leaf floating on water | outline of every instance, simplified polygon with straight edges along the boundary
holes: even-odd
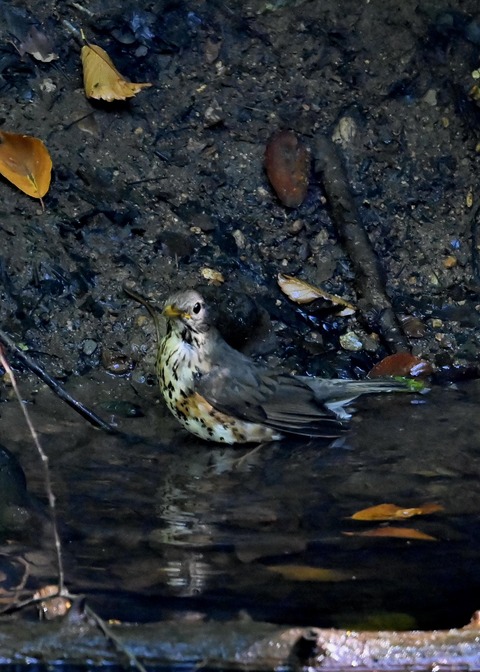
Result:
[[[319,299],[327,301],[333,305],[340,307],[340,312],[335,313],[340,316],[346,316],[354,314],[356,310],[353,305],[340,297],[328,293],[323,290],[295,277],[280,273],[278,275],[278,284],[283,293],[291,300],[299,304],[307,304]]]
[[[368,378],[399,376],[408,376],[424,378],[427,377],[433,373],[433,368],[430,363],[406,352],[400,352],[386,357],[374,366],[368,374]]]
[[[409,518],[414,516],[431,514],[436,512],[443,511],[443,507],[441,505],[430,503],[425,504],[419,507],[409,508],[400,507],[394,504],[388,503],[378,505],[366,508],[355,513],[350,518],[354,520],[375,521],[396,520]]]
[[[333,582],[351,580],[355,576],[350,572],[332,569],[327,569],[313,566],[295,565],[274,565],[265,567],[270,571],[280,574],[284,578],[288,580],[295,581]]]
[[[52,161],[49,153],[42,141],[34,137],[0,131],[0,174],[29,196],[40,199],[46,194],[49,188],[51,179]]]
[[[413,528],[404,528],[389,526],[388,526],[355,532],[343,532],[344,536],[365,537],[378,537],[401,538],[412,540],[419,540],[438,541],[436,538]]]
[[[118,71],[106,51],[97,45],[91,44],[87,42],[82,48],[81,53],[85,93],[88,98],[101,99],[110,102],[114,100],[125,100],[136,95],[144,88],[152,86],[152,83],[135,83],[127,81]]]

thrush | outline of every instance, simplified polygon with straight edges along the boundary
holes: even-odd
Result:
[[[290,435],[333,438],[342,434],[350,417],[347,407],[352,400],[366,393],[409,391],[407,384],[393,381],[326,379],[294,375],[265,368],[228,345],[210,319],[208,307],[204,299],[197,291],[189,290],[173,294],[166,302],[163,313],[167,320],[167,331],[158,347],[157,372],[162,393],[169,410],[188,431],[202,439],[229,444],[278,440]]]

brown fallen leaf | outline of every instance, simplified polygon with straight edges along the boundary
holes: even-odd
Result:
[[[430,503],[425,504],[419,507],[409,508],[400,507],[394,504],[388,503],[366,508],[353,514],[349,519],[357,520],[372,521],[377,520],[379,521],[404,519],[420,515],[425,515],[444,510],[441,505]]]
[[[334,582],[350,580],[355,576],[350,572],[332,569],[327,569],[318,567],[299,565],[273,565],[265,567],[270,571],[277,573],[287,580],[296,581]]]
[[[436,538],[413,528],[405,528],[389,526],[354,532],[343,532],[344,536],[378,537],[401,538],[415,540],[420,540],[437,541]]]
[[[295,208],[301,205],[307,193],[308,188],[311,158],[307,149],[292,130],[283,130],[273,134],[269,140],[266,147],[264,163],[267,176],[279,199],[286,207]]]
[[[49,188],[51,179],[52,161],[49,153],[42,141],[34,137],[0,131],[0,174],[29,196],[42,200]]]
[[[85,94],[88,98],[101,99],[110,102],[114,100],[125,100],[134,96],[139,93],[142,89],[153,85],[150,83],[135,83],[127,81],[118,71],[106,51],[97,45],[86,42],[81,51],[81,57],[83,68],[83,74]]]
[[[306,304],[318,299],[322,299],[330,303],[334,306],[340,306],[340,312],[335,313],[340,316],[346,316],[354,314],[356,310],[353,305],[340,297],[328,293],[323,290],[295,277],[280,273],[278,275],[278,284],[283,293],[285,293],[289,299],[299,304]]]
[[[400,352],[386,357],[374,366],[368,374],[369,378],[396,376],[409,376],[421,378],[427,377],[433,373],[433,368],[430,363],[406,352]]]

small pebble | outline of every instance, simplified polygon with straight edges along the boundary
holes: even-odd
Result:
[[[207,126],[211,127],[216,125],[224,121],[225,117],[223,111],[218,102],[214,100],[210,106],[205,110],[204,115],[204,120]]]
[[[87,339],[83,342],[82,346],[82,350],[85,355],[90,356],[95,352],[98,346],[97,342],[91,339]]]
[[[437,104],[437,93],[435,89],[429,89],[423,98],[424,102],[431,106],[436,106]]]
[[[423,322],[418,318],[414,316],[410,315],[404,315],[400,317],[400,321],[403,329],[406,335],[410,338],[423,338],[426,332],[426,328]]]
[[[443,264],[444,268],[449,269],[454,268],[457,264],[457,259],[454,255],[449,255],[443,260]]]
[[[341,118],[337,124],[332,135],[332,140],[340,145],[344,148],[348,148],[353,141],[357,133],[357,125],[355,121],[352,117],[347,116]]]
[[[288,232],[293,235],[298,234],[304,227],[304,223],[301,219],[297,219],[288,225]]]
[[[246,245],[246,239],[242,231],[238,229],[236,229],[232,234],[236,244],[239,249],[244,249]]]
[[[341,347],[345,350],[355,352],[359,351],[363,349],[363,343],[359,337],[356,333],[352,331],[341,335],[339,340]]]

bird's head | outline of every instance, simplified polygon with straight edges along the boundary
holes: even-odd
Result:
[[[208,309],[202,296],[196,290],[188,290],[173,294],[166,301],[163,311],[163,315],[174,325],[187,327],[188,330],[198,333],[204,333],[208,331],[210,327],[208,316]]]

